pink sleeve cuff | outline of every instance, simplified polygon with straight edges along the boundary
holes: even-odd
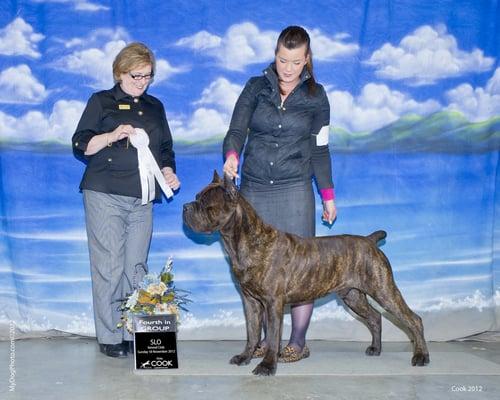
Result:
[[[239,163],[239,157],[238,153],[234,150],[230,150],[228,151],[227,151],[225,155],[226,159],[231,155],[234,155]]]
[[[324,189],[320,189],[320,191],[321,197],[323,201],[333,200],[335,199],[335,195],[334,188],[326,188]]]

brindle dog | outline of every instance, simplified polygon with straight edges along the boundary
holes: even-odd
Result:
[[[377,231],[368,236],[340,235],[305,239],[298,236],[280,231],[263,222],[252,207],[238,191],[231,179],[225,176],[223,181],[214,170],[214,180],[198,194],[195,201],[185,204],[183,210],[183,222],[195,232],[212,233],[219,230],[222,242],[231,262],[232,270],[240,285],[244,306],[247,329],[247,343],[243,352],[231,358],[230,363],[240,365],[248,365],[260,340],[263,316],[266,320],[268,348],[262,361],[252,372],[257,375],[275,375],[282,329],[282,319],[285,305],[310,301],[335,292],[369,329],[372,336],[372,343],[366,350],[367,355],[379,355],[381,351],[381,314],[372,307],[367,300],[367,294],[396,318],[408,334],[414,345],[414,350],[411,362],[413,366],[423,366],[429,363],[429,354],[424,337],[422,319],[408,307],[394,281],[389,261],[376,244],[386,236],[385,231]]]

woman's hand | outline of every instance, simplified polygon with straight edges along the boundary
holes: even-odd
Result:
[[[95,154],[105,148],[111,146],[115,142],[135,133],[134,127],[131,125],[119,125],[116,129],[111,132],[104,133],[94,136],[88,143],[86,151],[84,153],[85,155],[90,156]]]
[[[233,154],[232,154],[227,157],[225,164],[224,162],[224,164],[223,169],[224,173],[234,179],[235,178],[239,178],[238,173],[237,175],[238,167],[238,161],[237,157]]]
[[[177,190],[180,186],[180,182],[178,178],[171,167],[164,167],[161,171],[163,175],[168,186],[173,190]]]
[[[327,201],[323,201],[323,212],[322,217],[323,221],[324,221],[331,225],[336,218],[337,212],[334,200],[325,200]]]
[[[122,139],[134,134],[135,132],[134,127],[131,125],[125,124],[127,125],[120,125],[111,132],[107,134],[108,136],[108,144],[116,142]]]

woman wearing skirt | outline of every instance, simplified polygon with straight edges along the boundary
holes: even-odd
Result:
[[[306,237],[313,237],[315,233],[315,203],[312,182],[314,176],[323,201],[323,219],[331,224],[336,216],[330,157],[328,143],[330,107],[324,88],[314,80],[309,35],[302,27],[290,26],[283,30],[278,39],[275,52],[275,61],[266,68],[262,76],[252,78],[248,81],[235,106],[228,132],[224,140],[223,151],[225,157],[224,172],[234,178],[238,177],[240,154],[244,148],[242,169],[241,192],[265,222],[280,230]],[[294,362],[310,356],[305,339],[313,309],[313,302],[291,306],[292,330],[288,344],[280,353],[280,362]],[[253,356],[260,357],[264,355],[267,344],[264,337]]]

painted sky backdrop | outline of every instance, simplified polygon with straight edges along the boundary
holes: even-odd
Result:
[[[179,287],[192,291],[194,301],[181,326],[182,338],[244,338],[244,321],[240,298],[230,274],[227,261],[216,238],[192,238],[182,225],[182,206],[210,180],[213,169],[222,169],[221,140],[227,129],[233,106],[246,81],[272,63],[278,33],[289,24],[303,25],[311,35],[316,79],[325,86],[331,105],[331,146],[339,216],[332,229],[320,224],[321,206],[317,197],[317,235],[344,233],[367,234],[382,228],[390,233],[383,248],[393,266],[396,280],[409,304],[423,316],[429,340],[450,339],[500,327],[500,232],[497,221],[500,210],[500,198],[497,194],[500,139],[500,2],[494,1],[403,0],[399,1],[241,1],[207,0],[194,1],[5,0],[0,2],[0,328],[12,319],[25,331],[56,329],[76,333],[93,334],[89,269],[83,212],[78,185],[84,166],[71,155],[70,140],[90,93],[113,86],[111,66],[116,53],[130,41],[143,41],[157,56],[156,76],[149,91],[164,103],[174,140],[182,189],[172,202],[155,205],[155,227],[149,260],[151,269],[158,270],[171,254]],[[336,300],[317,302],[309,338],[367,340],[367,330],[351,317]],[[395,328],[384,327],[384,339],[405,339]]]
[[[497,58],[500,11],[497,1],[399,1],[395,2],[329,1],[276,2],[254,1],[120,1],[32,0],[28,1],[4,1],[0,6],[0,132],[3,140],[26,141],[53,140],[67,142],[91,92],[112,86],[111,63],[117,52],[128,42],[134,40],[146,42],[154,51],[158,60],[157,73],[150,91],[164,101],[174,137],[180,140],[197,140],[226,132],[234,103],[247,79],[259,73],[273,58],[275,41],[281,28],[289,24],[302,24],[311,34],[317,79],[326,86],[332,106],[332,123],[352,132],[376,130],[407,114],[427,115],[440,110],[459,110],[470,122],[482,121],[500,113],[500,72]]]

